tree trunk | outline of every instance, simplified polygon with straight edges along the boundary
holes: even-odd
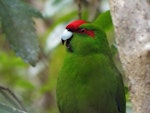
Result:
[[[131,101],[133,105],[133,109],[134,113],[150,113],[150,0],[109,0],[110,4],[111,13],[115,29],[116,39],[117,44],[118,46],[119,54],[123,67],[125,74],[129,81],[129,86]]]

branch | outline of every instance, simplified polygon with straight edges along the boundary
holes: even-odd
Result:
[[[81,18],[81,13],[82,15],[81,11],[82,7],[81,6],[81,1],[79,0],[77,0],[78,8],[78,16],[80,20]]]
[[[150,10],[149,6],[150,8],[149,0],[120,0],[109,0],[110,2],[111,15],[112,15],[113,22],[115,29],[116,37],[116,41],[118,45],[119,54],[125,74],[128,79],[129,89],[130,93],[130,97],[133,107],[133,109],[134,113],[150,113],[150,61],[150,16],[149,14]]]

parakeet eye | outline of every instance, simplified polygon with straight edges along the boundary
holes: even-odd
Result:
[[[89,35],[90,37],[94,37],[94,31],[90,30],[88,30],[85,28],[81,28],[77,30],[78,33],[85,34]]]
[[[85,33],[87,31],[85,30],[87,29],[84,28],[80,29],[81,34],[82,33]]]

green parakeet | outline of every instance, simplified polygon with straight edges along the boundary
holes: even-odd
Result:
[[[57,101],[59,109],[61,113],[126,113],[125,106],[125,96],[123,82],[120,74],[116,68],[113,61],[111,52],[106,36],[105,32],[99,28],[99,27],[92,23],[88,23],[83,20],[76,20],[67,25],[67,26],[61,37],[62,41],[66,46],[68,50],[66,55],[62,69],[58,78],[56,91],[57,93]]]

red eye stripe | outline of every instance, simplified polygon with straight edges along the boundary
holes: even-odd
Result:
[[[87,34],[93,38],[94,38],[95,34],[94,31],[90,30],[87,30],[86,33]]]

